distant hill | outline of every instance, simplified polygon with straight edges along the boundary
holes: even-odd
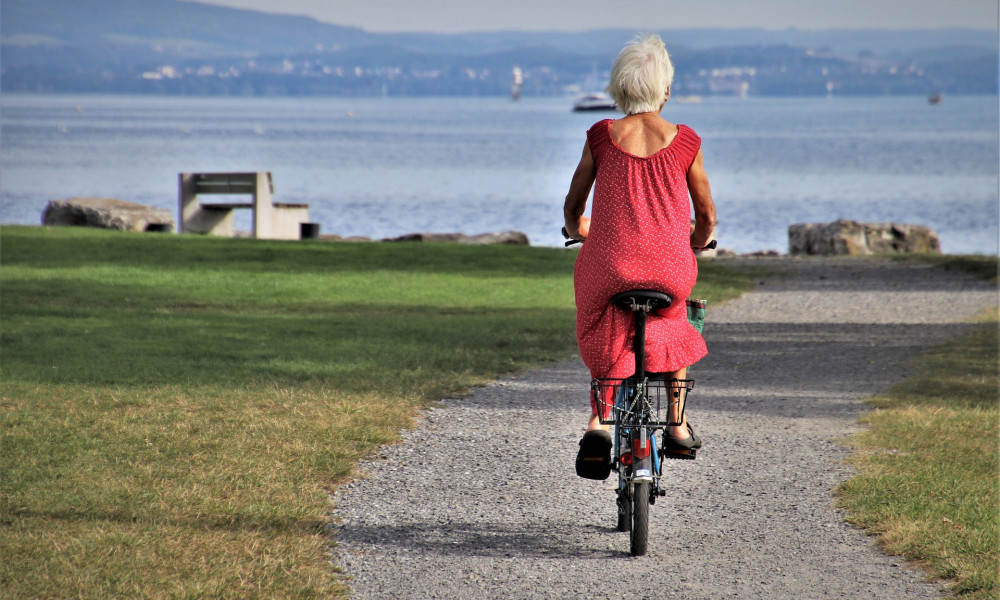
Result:
[[[370,35],[359,29],[334,26],[304,17],[275,15],[175,0],[4,0],[0,25],[4,45],[44,47],[57,45],[104,44],[123,50],[129,49],[190,56],[253,55],[308,51],[320,44],[330,47],[340,47],[364,42]],[[129,54],[123,52],[120,58],[130,62]]]
[[[507,31],[469,34],[373,33],[324,23],[305,17],[275,15],[175,0],[4,0],[0,12],[0,89],[6,92],[280,95],[322,94],[351,95],[381,94],[502,95],[509,93],[511,70],[517,64],[524,72],[525,95],[563,94],[602,87],[613,56],[635,32],[619,30],[599,30],[580,33]],[[997,32],[993,30],[947,29],[918,31],[705,29],[661,31],[677,65],[676,93],[775,95],[957,93],[997,94]]]

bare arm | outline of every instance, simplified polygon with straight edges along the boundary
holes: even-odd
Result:
[[[703,153],[699,151],[687,174],[687,182],[693,205],[695,216],[695,228],[691,235],[691,247],[696,248],[701,248],[707,245],[711,239],[716,222],[716,212],[708,178],[704,168]]]
[[[592,187],[596,177],[596,166],[588,144],[585,144],[582,156],[572,178],[569,191],[565,199],[564,210],[565,226],[568,234],[571,238],[581,240],[585,239],[589,233],[590,219],[583,216]]]

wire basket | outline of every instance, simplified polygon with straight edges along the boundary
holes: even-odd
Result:
[[[592,380],[591,391],[597,403],[602,424],[613,424],[637,420],[644,407],[648,418],[641,421],[645,424],[655,426],[680,426],[683,420],[687,394],[694,386],[694,379],[650,379],[638,380],[634,378],[621,379],[601,378]]]

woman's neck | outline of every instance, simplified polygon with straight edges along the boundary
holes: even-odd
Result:
[[[626,117],[638,117],[642,118],[659,117],[659,111],[649,111],[645,112],[633,113],[626,115]]]

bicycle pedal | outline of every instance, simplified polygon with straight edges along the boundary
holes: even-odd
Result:
[[[661,456],[667,459],[690,460],[696,459],[697,449],[684,450],[676,449],[671,450],[665,450],[661,452]]]

